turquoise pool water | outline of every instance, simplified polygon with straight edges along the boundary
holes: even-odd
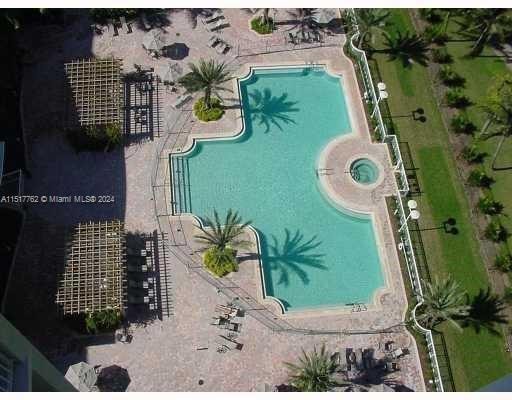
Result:
[[[362,158],[354,161],[351,165],[350,169],[351,175],[355,181],[366,185],[371,184],[376,182],[379,176],[378,169],[374,162],[366,158]]]
[[[245,122],[245,132],[234,140],[198,141],[194,149],[184,157],[171,157],[177,206],[181,212],[190,212],[200,217],[211,214],[215,208],[222,216],[230,208],[237,210],[244,219],[251,220],[259,234],[266,295],[277,297],[288,311],[339,306],[356,302],[369,303],[375,290],[384,284],[371,220],[366,216],[341,211],[331,205],[320,190],[316,173],[317,160],[321,151],[332,138],[350,132],[350,123],[343,92],[339,79],[329,75],[320,68],[291,68],[287,69],[256,69],[249,78],[240,82]]]

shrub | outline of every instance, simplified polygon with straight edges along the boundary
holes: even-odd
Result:
[[[273,29],[273,22],[272,18],[268,18],[268,20],[266,24],[263,22],[263,18],[261,16],[255,18],[251,20],[251,29],[255,31],[260,34],[268,34],[272,33]]]
[[[229,248],[225,248],[223,251],[216,247],[212,247],[205,252],[203,259],[206,268],[218,277],[222,277],[230,273],[238,270],[238,265],[236,259],[236,250]]]
[[[479,151],[477,146],[473,143],[472,145],[464,147],[461,154],[464,159],[469,163],[471,164],[475,164],[482,163],[484,158],[486,154],[482,152]]]
[[[451,123],[451,127],[454,132],[457,133],[473,134],[477,127],[470,121],[468,116],[464,113],[458,113],[452,118]]]
[[[119,146],[122,142],[123,139],[122,134],[121,126],[118,122],[114,124],[110,124],[105,127],[105,134],[108,145],[114,147]]]
[[[432,60],[437,63],[442,64],[448,64],[452,62],[453,60],[451,55],[450,55],[445,47],[440,47],[442,48],[436,48],[432,50]]]
[[[510,287],[506,287],[504,293],[504,299],[507,303],[512,304],[512,287],[508,286]]]
[[[512,271],[512,255],[508,253],[501,253],[496,256],[494,264],[494,267],[499,270],[503,272],[508,272]],[[512,286],[511,288],[508,289],[512,289]]]
[[[496,215],[501,213],[503,209],[503,205],[499,202],[494,200],[490,195],[487,195],[487,196],[480,198],[478,202],[477,206],[480,212],[481,212],[488,215]]]
[[[505,241],[508,237],[509,236],[508,232],[505,227],[503,227],[499,221],[491,221],[485,230],[485,237],[490,240],[497,243],[500,242]]]
[[[440,45],[444,44],[448,41],[449,37],[447,33],[445,32],[443,24],[436,24],[428,26],[424,31],[423,35],[426,41]]]
[[[194,106],[194,112],[197,118],[202,121],[206,122],[219,120],[224,113],[221,103],[220,99],[216,98],[212,98],[212,103],[210,108],[207,108],[204,101],[204,97],[196,102]]]
[[[104,310],[100,311],[90,312],[86,315],[85,319],[85,323],[87,332],[95,334],[102,332],[109,332],[114,330],[121,324],[122,316],[120,310],[111,308]]]
[[[452,67],[447,65],[443,65],[445,66],[442,66],[438,74],[440,80],[447,86],[463,86],[465,82],[465,78],[464,78],[452,69]]]
[[[467,180],[468,184],[471,186],[486,188],[490,187],[491,184],[495,181],[490,177],[482,170],[478,169],[473,169],[470,173]]]
[[[446,92],[445,97],[446,103],[449,107],[458,108],[464,108],[470,105],[471,103],[468,97],[465,95],[463,93],[459,88],[454,88],[456,89],[451,89]]]

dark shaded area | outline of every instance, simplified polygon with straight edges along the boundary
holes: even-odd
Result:
[[[12,263],[22,226],[23,222],[23,216],[21,212],[8,208],[0,208],[0,220],[2,223],[2,229],[0,229],[0,306],[3,306],[3,302],[11,269]],[[3,307],[0,308],[3,312]]]
[[[127,369],[121,367],[117,365],[112,365],[108,367],[102,368],[98,376],[97,382],[96,384],[101,392],[124,392],[128,387],[131,381],[130,377],[128,373]]]
[[[189,54],[189,48],[185,43],[181,43],[177,42],[165,47],[162,52],[164,56],[169,58],[173,60],[182,60],[188,56]]]
[[[509,323],[504,313],[506,309],[506,306],[498,295],[492,293],[490,286],[486,289],[488,290],[480,289],[477,295],[468,302],[471,307],[468,316],[463,319],[462,326],[465,327],[472,327],[478,334],[483,328],[495,335],[501,335],[500,329],[497,325]]]

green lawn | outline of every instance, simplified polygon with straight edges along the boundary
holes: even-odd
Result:
[[[447,132],[442,121],[431,85],[431,79],[426,68],[416,65],[406,69],[397,61],[390,62],[384,53],[375,55],[382,80],[387,84],[389,94],[388,105],[401,141],[408,142],[415,163],[422,194],[416,197],[421,213],[420,228],[425,229],[422,234],[429,265],[432,275],[445,275],[452,274],[471,295],[488,286],[488,279],[480,256],[476,233],[470,221],[468,205],[461,183],[458,178],[454,157],[449,144]],[[512,371],[512,362],[505,352],[503,339],[484,330],[477,334],[469,328],[460,333],[447,327],[443,327],[448,348],[456,389],[460,391],[474,390]],[[392,10],[392,25],[388,30],[392,33],[396,28],[413,30],[407,10]],[[449,217],[456,218],[459,235],[446,234],[443,230],[434,229]],[[422,123],[409,118],[399,117],[407,114],[419,107],[424,108],[427,122]]]
[[[492,49],[486,48],[480,57],[470,58],[464,56],[469,52],[470,44],[466,42],[452,41],[447,43],[447,49],[454,59],[453,68],[466,79],[465,91],[474,104],[468,108],[468,114],[480,130],[487,118],[480,105],[484,103],[487,94],[487,90],[493,82],[496,76],[512,71],[507,68],[501,57],[497,56]],[[485,163],[486,168],[497,182],[492,186],[493,196],[505,206],[505,214],[512,215],[512,197],[510,193],[512,186],[512,170],[504,171],[491,171],[490,163],[498,142],[500,138],[494,138],[481,143],[482,150],[489,154]],[[512,139],[509,138],[503,146],[498,159],[498,165],[512,166]],[[512,234],[512,218],[501,218],[502,223]],[[453,39],[460,39],[456,33],[456,24],[452,23],[448,29]],[[507,243],[512,250],[512,236]]]

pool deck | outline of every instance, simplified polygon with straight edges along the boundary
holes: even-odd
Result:
[[[102,206],[85,204],[34,205],[30,207],[30,225],[34,229],[20,251],[20,258],[30,260],[26,269],[13,278],[13,286],[40,288],[40,275],[54,262],[48,255],[48,245],[38,244],[44,236],[35,228],[42,224],[51,226],[51,231],[86,219],[124,218],[127,230],[149,232],[160,227],[171,236],[169,263],[172,276],[173,316],[142,325],[132,325],[134,339],[131,344],[114,343],[87,347],[81,360],[105,366],[116,364],[128,369],[131,380],[128,391],[240,391],[261,390],[263,384],[277,385],[286,381],[287,371],[281,362],[295,362],[302,348],[309,350],[324,343],[331,352],[346,348],[375,348],[377,358],[382,356],[384,343],[391,340],[399,347],[407,347],[411,353],[400,360],[401,370],[387,375],[384,379],[418,391],[425,391],[416,343],[403,327],[384,334],[376,330],[401,323],[407,305],[399,264],[383,197],[397,192],[386,147],[371,142],[352,62],[343,54],[340,46],[299,49],[242,57],[222,56],[206,45],[211,35],[200,22],[194,28],[183,11],[168,14],[172,24],[164,28],[164,33],[169,40],[187,43],[191,52],[181,63],[196,62],[202,57],[224,61],[234,68],[233,76],[244,76],[252,65],[295,65],[314,62],[328,65],[329,70],[342,74],[354,132],[343,139],[333,141],[324,151],[321,164],[336,173],[320,177],[326,192],[334,201],[346,207],[373,214],[386,272],[387,290],[377,297],[375,308],[364,312],[336,311],[282,317],[274,303],[267,306],[275,316],[298,329],[335,330],[340,334],[305,335],[293,332],[274,332],[255,318],[251,309],[241,320],[242,331],[237,340],[244,345],[242,351],[217,352],[215,342],[221,330],[211,324],[215,306],[230,300],[190,269],[187,260],[199,260],[198,247],[192,238],[195,229],[191,217],[169,218],[159,211],[163,205],[170,211],[169,187],[168,154],[188,147],[193,137],[232,136],[241,131],[240,104],[236,91],[226,94],[225,103],[232,106],[218,123],[200,124],[190,113],[191,101],[179,111],[171,107],[176,98],[175,92],[163,91],[161,101],[162,133],[153,140],[141,141],[111,153],[73,153],[60,131],[62,111],[62,63],[77,57],[123,57],[125,71],[131,71],[134,63],[151,66],[158,75],[168,63],[168,59],[153,59],[140,47],[144,32],[134,26],[131,34],[121,33],[115,37],[109,32],[87,38],[88,23],[79,20],[64,31],[34,32],[23,40],[31,58],[25,63],[24,114],[33,179],[27,181],[26,194],[116,194],[117,203]],[[282,42],[283,27],[270,37],[260,37],[247,29],[251,16],[242,10],[228,9],[225,14],[231,25],[220,34],[231,44],[241,42],[264,47],[268,41]],[[357,154],[367,154],[383,166],[383,179],[376,187],[357,188],[344,172],[348,159]],[[230,280],[249,296],[261,299],[257,258],[247,257]],[[9,295],[12,303],[26,314],[27,329],[40,330],[45,324],[45,310],[37,311],[38,300],[14,290]],[[77,356],[71,353],[55,362],[63,369]],[[157,168],[157,182],[153,180],[156,165],[167,165],[167,170]],[[341,44],[344,35],[336,35]],[[234,80],[229,88],[237,88]]]

